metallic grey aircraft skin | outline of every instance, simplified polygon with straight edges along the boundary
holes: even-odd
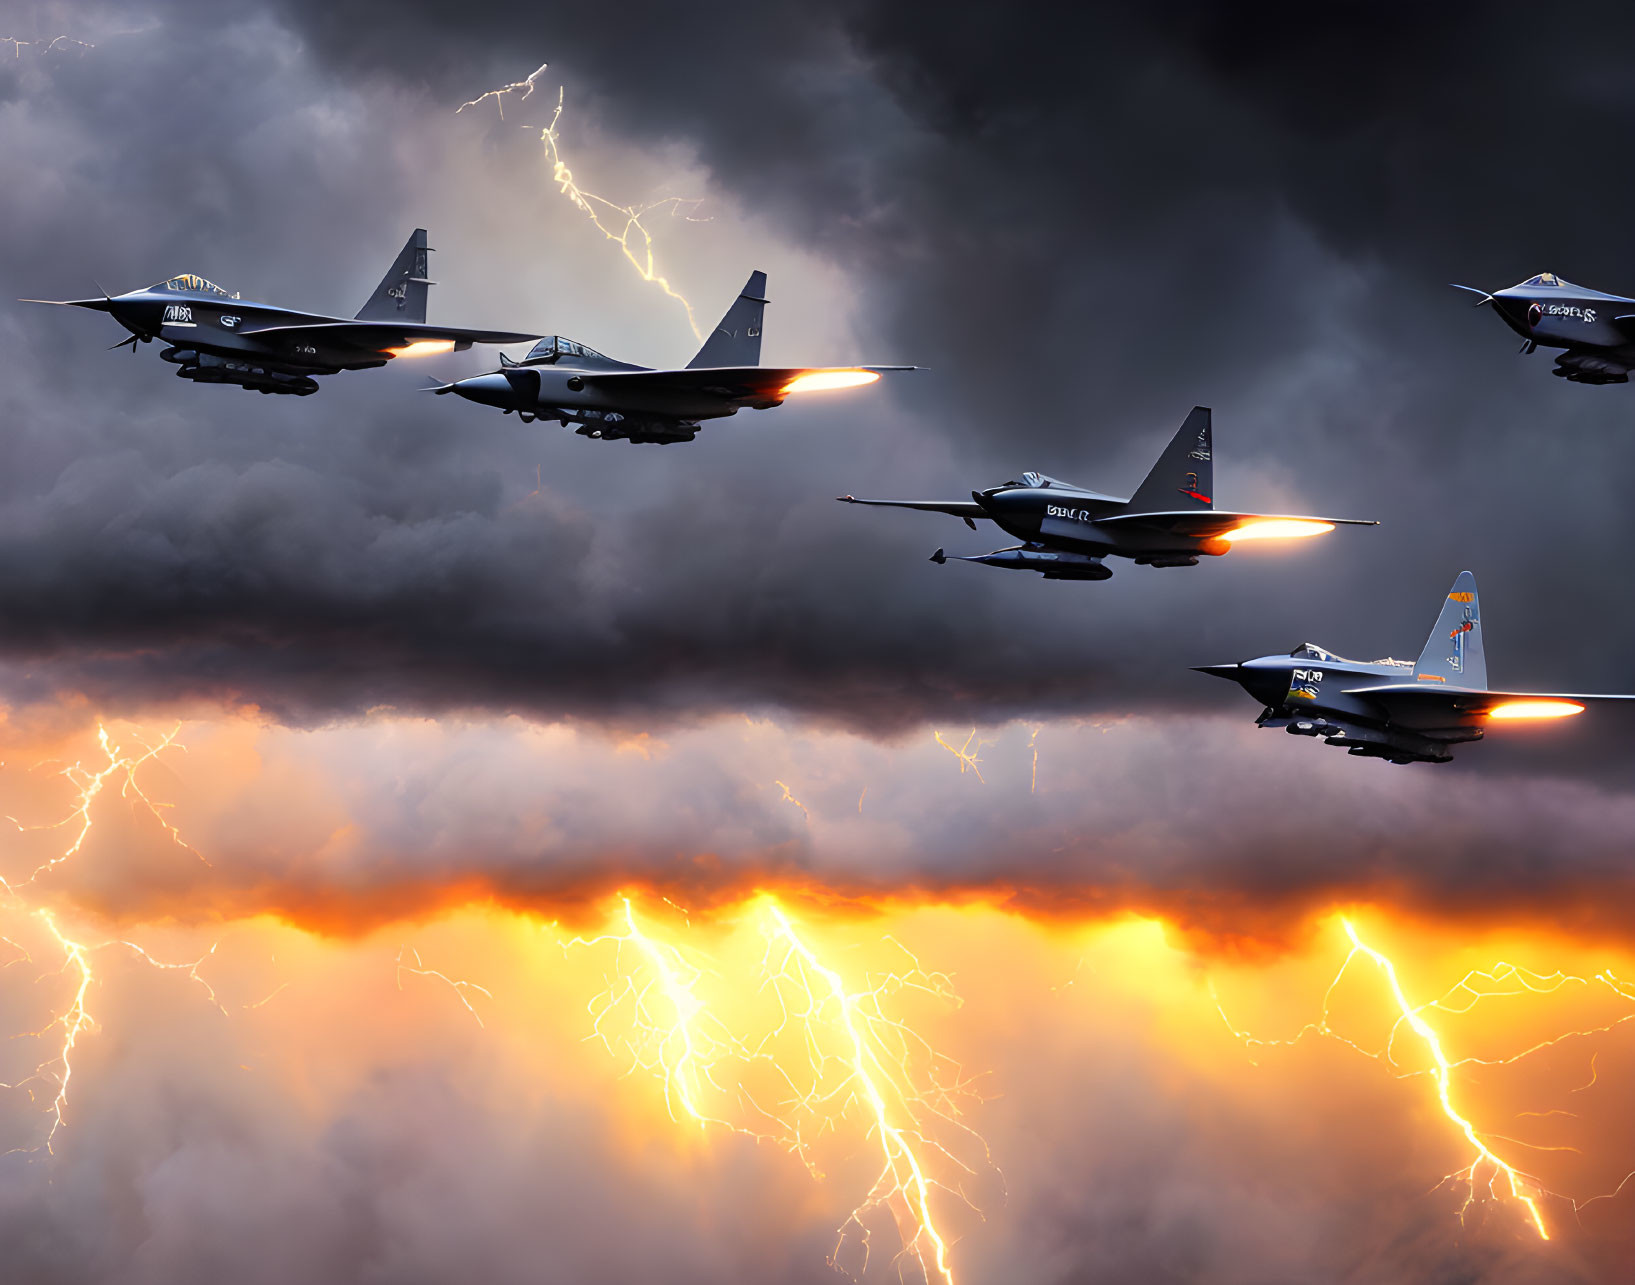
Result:
[[[1213,509],[1212,454],[1212,414],[1210,408],[1195,406],[1135,495],[1126,500],[1088,490],[1036,472],[1026,472],[1017,480],[971,494],[971,501],[908,501],[860,499],[850,495],[839,497],[843,503],[934,511],[959,517],[975,531],[977,520],[988,520],[1025,543],[990,553],[956,559],[1002,568],[1035,571],[1053,580],[1107,580],[1114,572],[1102,562],[1108,555],[1132,559],[1138,565],[1168,567],[1197,565],[1200,556],[1220,556],[1232,547],[1223,536],[1248,522],[1287,520],[1352,525],[1378,525],[1372,521],[1242,513]],[[939,548],[930,561],[943,564],[949,557]]]
[[[1367,662],[1346,660],[1312,643],[1302,644],[1287,655],[1264,656],[1234,664],[1198,666],[1197,671],[1236,682],[1265,707],[1256,724],[1322,740],[1357,756],[1383,758],[1397,764],[1451,761],[1453,745],[1483,739],[1493,711],[1516,701],[1572,702],[1581,705],[1635,700],[1635,696],[1505,692],[1488,689],[1478,594],[1474,576],[1466,570],[1455,580],[1418,662],[1389,659]]]
[[[1475,306],[1491,305],[1506,325],[1523,338],[1522,354],[1530,354],[1540,347],[1561,349],[1553,374],[1573,382],[1589,384],[1628,383],[1630,370],[1635,369],[1635,299],[1604,293],[1568,282],[1551,273],[1541,273],[1518,285],[1491,293],[1469,286],[1454,286],[1481,296]]]
[[[384,365],[410,345],[429,341],[452,343],[452,350],[463,350],[475,343],[504,344],[530,341],[534,334],[430,325],[425,322],[428,287],[426,230],[417,228],[358,315],[350,320],[247,301],[194,274],[184,274],[127,294],[80,300],[23,300],[102,311],[116,319],[131,334],[113,348],[160,340],[167,345],[159,356],[177,367],[176,375],[202,383],[230,384],[268,394],[310,395],[318,390],[317,376]]]
[[[524,422],[550,418],[588,438],[662,444],[694,440],[703,420],[732,416],[742,409],[768,409],[782,404],[791,382],[804,375],[854,371],[878,373],[915,369],[907,366],[872,366],[773,368],[759,365],[767,276],[757,270],[689,365],[679,370],[652,369],[610,358],[563,336],[546,336],[518,363],[502,356],[500,370],[432,387],[426,391],[456,396],[517,415]]]

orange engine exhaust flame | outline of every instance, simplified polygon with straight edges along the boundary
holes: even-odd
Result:
[[[1250,522],[1221,534],[1218,538],[1231,543],[1248,540],[1306,538],[1334,531],[1334,524],[1321,521],[1297,519],[1269,519]]]
[[[414,358],[424,356],[452,352],[455,348],[455,341],[443,339],[415,340],[403,346],[386,348],[381,350],[395,357]]]
[[[797,376],[781,389],[783,394],[841,389],[871,384],[879,380],[880,376],[878,372],[858,369],[848,370],[814,371]]]
[[[1488,711],[1488,718],[1500,720],[1557,719],[1584,713],[1586,707],[1574,701],[1550,699],[1534,700],[1516,700],[1499,705]]]

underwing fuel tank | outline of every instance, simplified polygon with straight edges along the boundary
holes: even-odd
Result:
[[[1016,546],[986,554],[961,557],[957,559],[1003,568],[1038,572],[1048,579],[1102,581],[1112,577],[1112,569],[1105,566],[1100,558],[1076,553],[1023,546]],[[940,565],[949,559],[940,547],[930,560]]]

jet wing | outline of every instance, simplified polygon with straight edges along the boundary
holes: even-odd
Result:
[[[531,341],[539,336],[524,333],[442,326],[424,323],[369,321],[333,321],[304,324],[275,324],[243,327],[236,333],[274,339],[308,336],[330,345],[385,352],[393,348],[404,348],[418,342],[451,341],[459,345],[482,344],[510,344]]]
[[[850,495],[836,498],[841,502],[871,506],[894,507],[943,513],[958,517],[975,529],[974,519],[989,517],[982,506],[974,501],[905,501],[860,499]]]
[[[1216,538],[1249,525],[1262,522],[1323,523],[1337,525],[1378,525],[1377,521],[1286,515],[1275,515],[1209,510],[1191,510],[1168,512],[1127,513],[1099,519],[1097,524],[1109,526],[1141,526],[1187,538],[1204,539]]]
[[[747,403],[781,401],[790,391],[803,391],[795,386],[803,377],[832,375],[842,377],[849,375],[870,376],[847,382],[869,383],[881,373],[917,369],[911,366],[867,366],[786,368],[751,366],[747,367],[711,367],[674,370],[586,371],[581,375],[586,385],[602,387],[611,393],[620,392],[709,394]],[[842,387],[846,384],[836,383],[828,387]],[[819,379],[812,387],[822,386]]]
[[[1345,693],[1382,705],[1392,722],[1406,726],[1427,728],[1453,726],[1475,722],[1507,707],[1515,707],[1514,718],[1549,717],[1550,711],[1545,707],[1530,715],[1525,706],[1536,702],[1546,706],[1566,703],[1583,707],[1593,704],[1635,701],[1635,695],[1507,692],[1471,689],[1430,682],[1386,684],[1343,689]]]

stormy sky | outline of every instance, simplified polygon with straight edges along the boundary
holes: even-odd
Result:
[[[251,296],[345,313],[365,295],[409,226],[433,228],[436,318],[562,331],[635,360],[682,361],[694,345],[678,308],[642,282],[545,181],[536,128],[565,87],[564,148],[582,182],[637,201],[680,189],[710,222],[659,221],[660,260],[708,322],[752,266],[772,273],[767,360],[905,360],[926,368],[869,390],[714,424],[684,451],[598,444],[414,393],[421,378],[480,370],[483,353],[328,380],[319,397],[283,401],[173,383],[151,353],[106,355],[103,319],[9,307],[0,639],[29,682],[128,697],[225,697],[307,722],[381,706],[669,719],[754,707],[889,733],[931,717],[1007,718],[1238,702],[1184,667],[1319,640],[1349,655],[1415,654],[1446,584],[1466,566],[1481,578],[1495,682],[1606,691],[1630,685],[1608,573],[1627,537],[1628,403],[1619,390],[1565,387],[1445,283],[1507,284],[1544,267],[1615,290],[1627,277],[1615,150],[1629,114],[1615,46],[1527,14],[1448,6],[1431,16],[1358,7],[1221,16],[1213,6],[1148,6],[1073,19],[996,10],[921,20],[911,8],[756,5],[749,11],[495,8],[449,23],[441,6],[223,5],[76,12],[101,44],[80,56],[12,60],[4,69],[7,223],[10,292],[60,298],[193,269]],[[1385,525],[1177,573],[1123,567],[1108,585],[1055,585],[974,566],[927,567],[932,549],[979,553],[1009,541],[936,516],[844,510],[835,494],[956,497],[1029,468],[1127,492],[1194,402],[1215,407],[1222,502],[1380,519]],[[554,66],[530,103],[454,116],[457,105],[544,59]]]
[[[431,230],[434,321],[569,335],[624,360],[681,365],[698,346],[683,308],[647,282],[552,184],[539,137],[561,98],[560,147],[579,184],[626,204],[685,196],[687,217],[648,216],[658,266],[708,326],[755,268],[770,274],[766,363],[915,363],[877,385],[709,423],[691,445],[601,443],[420,390],[492,363],[482,350],[335,376],[301,400],[189,384],[94,313],[0,303],[7,392],[0,431],[0,813],[45,828],[69,805],[50,769],[86,755],[96,718],[187,728],[188,753],[148,769],[193,852],[137,807],[119,813],[39,894],[116,943],[155,932],[201,950],[223,932],[233,1012],[285,981],[347,1036],[323,1066],[323,1022],[222,1035],[193,997],[114,975],[91,1082],[130,1083],[131,1119],[94,1097],[60,1169],[0,1158],[0,1233],[28,1240],[28,1281],[550,1279],[824,1279],[830,1211],[759,1150],[674,1156],[629,1140],[612,1087],[582,1076],[582,993],[510,991],[558,1043],[416,1047],[416,1015],[347,1027],[336,992],[384,1013],[372,954],[472,911],[590,924],[629,885],[706,913],[775,885],[872,924],[908,904],[981,902],[1046,935],[1129,912],[1162,917],[1182,964],[1313,949],[1313,918],[1337,904],[1384,904],[1451,934],[1503,922],[1616,951],[1628,935],[1631,716],[1604,713],[1463,748],[1454,766],[1395,768],[1254,728],[1249,698],[1187,668],[1317,642],[1353,657],[1416,656],[1456,573],[1476,572],[1495,687],[1635,692],[1623,551],[1634,536],[1635,393],[1565,384],[1450,282],[1497,288],[1546,270],[1613,293],[1635,290],[1625,157],[1635,124],[1628,7],[1471,4],[952,6],[816,3],[449,6],[352,0],[0,0],[0,37],[83,44],[0,46],[0,298],[74,298],[194,271],[252,299],[351,316],[413,227]],[[1067,1022],[1052,996],[1073,962],[1042,948],[1015,967],[1025,1000],[977,983],[963,1052],[997,1085],[991,1121],[1011,1196],[969,1249],[973,1281],[1605,1280],[1628,1219],[1552,1259],[1517,1237],[1459,1240],[1421,1193],[1459,1154],[1362,1070],[1307,1066],[1250,1089],[1174,1070],[1163,1004],[1128,995]],[[1380,520],[1314,541],[1079,585],[928,558],[1012,543],[940,515],[843,507],[833,497],[958,498],[1031,469],[1128,495],[1193,404],[1213,406],[1219,505]],[[1333,1171],[1330,1133],[1275,1130],[1276,1103],[1305,1093],[1344,1139]],[[0,867],[9,880],[60,850],[60,829],[21,830]],[[516,962],[469,927],[446,930],[491,980]],[[981,976],[982,931],[915,942]],[[455,108],[548,62],[532,98]],[[634,1185],[650,1212],[624,1239],[606,1210]],[[981,779],[945,751],[978,727]],[[28,1028],[28,1003],[6,990],[0,1010]],[[494,1102],[522,1097],[521,1135]],[[317,1228],[296,1251],[281,1218]],[[540,1157],[573,1156],[580,1184]]]

